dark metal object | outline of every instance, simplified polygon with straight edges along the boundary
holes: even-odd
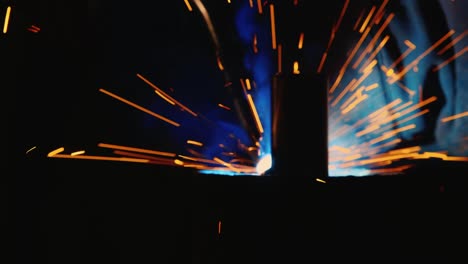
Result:
[[[272,84],[272,114],[273,118],[272,125],[272,149],[273,163],[272,176],[280,177],[282,181],[293,184],[306,184],[318,178],[322,179],[328,177],[328,111],[326,82],[323,76],[318,74],[313,75],[289,74],[278,74],[273,77]]]

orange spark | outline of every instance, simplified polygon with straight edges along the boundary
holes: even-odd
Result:
[[[298,49],[302,49],[303,47],[304,38],[304,34],[305,33],[301,32],[299,38],[298,45]]]
[[[254,52],[254,53],[258,53],[258,45],[257,47],[258,43],[257,38],[257,34],[254,34],[252,47]]]
[[[453,30],[451,30],[425,51],[421,54],[414,60],[410,63],[399,73],[391,77],[394,77],[388,81],[390,85],[391,84],[401,79],[408,71],[416,66],[419,62],[421,60],[432,51],[440,45],[448,38],[456,32]]]
[[[376,133],[380,133],[380,131],[384,131],[386,130],[393,129],[393,128],[418,117],[428,113],[429,111],[430,110],[426,109],[425,110],[418,112],[401,120],[400,120],[385,127],[379,127],[378,130],[370,131],[368,131],[368,133],[372,132]],[[360,132],[356,133],[359,134],[359,133]]]
[[[357,153],[357,154],[350,155],[345,157],[344,160],[345,161],[350,161],[359,159],[363,156],[362,155]]]
[[[381,136],[374,139],[369,142],[370,144],[374,144],[385,140],[390,138],[401,132],[412,129],[416,128],[416,125],[412,124],[411,124],[404,127],[390,131],[385,133]]]
[[[193,10],[189,2],[189,0],[184,0],[185,3],[189,11],[192,12]]]
[[[369,33],[370,32],[370,28],[368,27],[357,43],[354,48],[351,52],[344,64],[343,64],[341,68],[338,76],[331,88],[330,87],[329,93],[333,93],[338,86],[349,64],[362,44],[365,39]]]
[[[435,67],[434,66],[433,72],[435,72],[439,70],[450,63],[451,62],[462,55],[466,52],[468,51],[468,46],[466,47],[449,58]]]
[[[131,147],[119,145],[104,143],[99,143],[98,146],[103,148],[107,148],[114,149],[131,151],[136,152],[149,154],[161,156],[174,157],[176,156],[176,154],[168,152],[164,152],[146,149],[139,148],[135,147]]]
[[[404,83],[398,82],[397,81],[397,85],[410,95],[411,97],[415,95],[415,92],[408,87],[403,84]]]
[[[182,166],[184,165],[184,162],[180,160],[176,159],[174,160],[174,164]]]
[[[462,157],[450,156],[446,156],[448,157],[444,157],[443,160],[452,161],[461,161],[468,162],[468,157]]]
[[[365,95],[360,95],[356,97],[356,99],[345,108],[342,110],[342,114],[345,114],[351,111],[352,110],[359,104],[365,100],[369,97],[367,94],[363,94]]]
[[[193,161],[206,163],[213,164],[218,164],[220,163],[212,160],[200,158],[195,157],[191,157],[183,155],[178,155],[179,157],[184,159]]]
[[[248,94],[247,93],[246,85],[244,79],[240,78],[241,87],[242,87],[244,94]]]
[[[154,89],[156,90],[158,95],[159,95],[165,100],[172,104],[175,104],[192,115],[196,117],[198,115],[187,107],[166,93],[161,89],[147,79],[142,76],[143,75],[137,74],[137,78],[138,77]]]
[[[467,111],[465,112],[464,112],[450,116],[442,118],[441,121],[444,122],[452,121],[459,118],[466,117],[468,116],[468,111]]]
[[[359,164],[364,165],[373,163],[377,163],[385,161],[391,161],[400,160],[404,158],[410,158],[415,156],[415,154],[401,154],[397,155],[390,155],[377,158],[374,158],[360,161]]]
[[[74,156],[63,154],[57,154],[50,157],[56,158],[60,158],[79,159],[93,160],[110,161],[114,161],[129,162],[144,163],[148,163],[149,161],[150,160],[132,158],[118,157],[95,156],[86,155],[82,155]]]
[[[282,71],[282,45],[280,44],[279,43],[277,51],[278,61],[278,73],[281,73]]]
[[[374,48],[375,44],[378,40],[385,29],[389,24],[393,18],[394,16],[393,12],[392,14],[390,14],[386,20],[379,29],[368,44],[366,48],[361,52],[361,54],[356,61],[352,67],[354,69],[356,69],[359,64],[361,63],[367,53],[368,54]]]
[[[175,102],[174,102],[165,96],[164,94],[157,90],[155,90],[155,93],[163,99],[172,105],[176,105]]]
[[[457,43],[464,37],[468,34],[468,30],[466,30],[454,39],[448,44],[437,53],[437,55],[441,55],[442,54]]]
[[[293,66],[293,74],[300,74],[299,65],[298,61],[294,61]]]
[[[408,164],[410,165],[404,165],[392,168],[371,169],[369,171],[370,174],[377,175],[381,175],[395,173],[400,173],[414,166],[412,165]]]
[[[416,47],[415,45],[408,40],[405,40],[404,42],[408,47],[408,49],[399,56],[389,67],[391,69],[395,67],[399,63],[413,51]]]
[[[8,6],[6,10],[5,19],[4,17],[4,22],[3,33],[7,34],[8,28],[10,18],[11,10],[11,6]]]
[[[117,150],[116,150],[112,152],[114,153],[114,154],[126,157],[136,158],[140,159],[147,160],[147,163],[162,165],[176,166],[175,165],[175,159],[171,158],[160,157],[156,157],[148,155],[142,154],[127,151]]]
[[[346,0],[346,2],[345,2],[340,14],[339,18],[336,24],[333,28],[333,35],[337,32],[341,24],[342,20],[344,16],[350,1],[351,0]]]
[[[328,51],[330,48],[335,38],[336,33],[338,30],[341,24],[341,23],[346,11],[349,4],[349,0],[346,0],[346,1],[342,9],[338,20],[336,24],[332,27],[331,32],[330,38],[326,49],[325,52],[322,57],[321,61],[317,70],[318,73],[321,73],[323,66],[326,60]],[[341,80],[342,76],[340,77],[336,78]]]
[[[330,149],[328,150],[335,151],[335,150],[343,153],[349,153],[351,152],[350,148],[346,148],[339,146],[333,145],[335,146],[330,147]]]
[[[323,66],[327,57],[327,52],[324,52],[324,54],[322,56],[319,66],[317,70],[317,73],[321,73]]]
[[[83,150],[79,151],[76,151],[70,154],[71,156],[75,156],[84,154],[86,152]]]
[[[359,28],[359,33],[363,33],[372,16],[375,11],[376,7],[374,6],[373,6],[370,11],[362,25],[360,29]]]
[[[38,33],[40,30],[40,28],[34,25],[30,25],[32,26],[27,29],[28,30],[34,33]]]
[[[65,148],[61,147],[48,153],[47,157],[51,157],[56,155],[64,151],[64,149]]]
[[[187,144],[189,144],[199,146],[203,146],[203,143],[193,140],[187,140]]]
[[[377,65],[377,60],[373,60],[372,62],[363,69],[363,72],[364,74],[372,72],[373,68]]]
[[[251,95],[249,94],[247,94],[247,97],[249,105],[256,122],[257,128],[261,135],[264,132],[263,127],[260,120],[259,116],[254,103]]]
[[[220,103],[218,103],[218,106],[227,110],[231,110],[231,108],[228,108],[230,107],[224,105]]]
[[[357,19],[353,28],[353,30],[356,30],[359,24],[362,19],[364,12],[364,10],[361,10],[361,12]]]
[[[380,20],[382,17],[385,6],[388,4],[389,0],[384,0],[376,13],[376,14],[372,20],[371,25],[373,24],[377,24],[381,21]]]
[[[224,71],[224,67],[222,63],[221,59],[218,55],[217,59],[217,63],[218,67],[221,71]]]
[[[262,0],[257,0],[257,3],[258,13],[261,14],[263,13],[263,7],[261,1]]]
[[[406,154],[411,153],[418,152],[422,149],[421,148],[420,146],[412,146],[414,147],[409,147],[398,149],[392,150],[387,153],[389,154]]]
[[[165,117],[156,113],[152,112],[152,111],[142,107],[130,101],[112,93],[108,91],[101,88],[99,91],[104,93],[114,98],[131,106],[137,109],[153,116],[168,123],[177,127],[181,126],[180,125],[180,124]]]
[[[387,118],[383,118],[379,119],[379,123],[382,124],[384,124],[396,119],[411,112],[428,104],[437,100],[437,96],[433,96],[429,98],[404,110],[393,114],[389,117]]]
[[[251,90],[251,84],[249,78],[246,78],[245,81],[246,86],[247,90]]]
[[[272,43],[272,47],[274,51],[277,47],[276,40],[276,33],[275,20],[274,5],[272,4],[270,4],[270,15],[271,29]]]
[[[215,157],[214,156],[213,160],[226,167],[234,171],[239,172],[241,172],[231,164],[222,160],[222,159]]]
[[[379,84],[377,83],[373,83],[375,84],[372,84],[366,87],[365,90],[366,91],[370,91],[379,87]]]

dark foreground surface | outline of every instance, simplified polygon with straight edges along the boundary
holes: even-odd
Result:
[[[287,185],[277,177],[222,177],[143,165],[39,158],[32,155],[19,164],[3,188],[7,204],[6,216],[2,217],[7,236],[5,256],[12,256],[17,261],[9,263],[152,263],[301,263],[341,259],[354,260],[371,259],[379,263],[384,260],[433,259],[466,258],[468,193],[468,174],[464,164],[432,165],[424,164],[407,175],[332,178],[326,184],[313,181],[306,187]],[[309,175],[314,179],[312,168]]]

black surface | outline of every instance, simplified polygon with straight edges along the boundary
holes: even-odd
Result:
[[[421,259],[446,259],[454,256],[465,257],[465,240],[468,232],[466,211],[468,207],[466,168],[454,167],[423,169],[407,175],[329,178],[326,184],[317,182],[305,187],[280,184],[275,177],[239,177],[204,175],[167,168],[121,163],[84,161],[52,160],[31,154],[17,170],[12,191],[13,202],[7,215],[7,225],[14,236],[7,246],[15,248],[5,255],[12,253],[18,263],[117,263],[247,263],[296,262],[340,259],[345,256],[349,260],[373,259],[379,262],[389,258],[402,261],[410,257]],[[222,223],[221,236],[217,232],[220,219]]]

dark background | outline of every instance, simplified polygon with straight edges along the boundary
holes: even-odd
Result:
[[[3,93],[2,113],[6,115],[7,167],[1,178],[2,220],[5,257],[14,257],[13,263],[204,263],[300,263],[345,258],[349,261],[371,258],[377,263],[387,259],[407,260],[409,256],[421,259],[464,257],[468,229],[466,225],[467,193],[466,166],[428,160],[406,175],[329,178],[326,184],[311,181],[308,186],[284,185],[282,179],[295,177],[294,171],[275,177],[223,177],[166,167],[121,163],[48,159],[44,156],[57,146],[87,147],[103,140],[170,148],[165,125],[145,122],[145,118],[97,92],[98,88],[143,86],[133,75],[140,72],[156,78],[162,87],[177,86],[180,95],[193,91],[186,83],[203,83],[205,87],[222,86],[223,77],[216,68],[216,58],[205,25],[187,14],[183,1],[167,1],[163,3],[108,1],[88,1],[87,5],[74,1],[4,1],[0,4],[13,6],[9,35],[1,35]],[[241,67],[236,59],[241,52],[237,42],[230,40],[231,21],[222,22],[223,13],[213,12],[216,24],[225,29],[222,39],[233,74]],[[310,25],[330,25],[341,6],[341,1],[326,1],[320,8],[309,3]],[[325,44],[330,31],[328,27],[317,27],[316,44],[318,52],[310,57],[317,58]],[[199,93],[190,93],[195,105],[202,107],[206,99]],[[126,95],[145,100],[136,88],[131,88]],[[41,26],[41,33],[34,34],[26,30],[32,24]],[[209,89],[216,100],[227,96],[216,89]],[[209,1],[212,10],[223,1]],[[218,221],[222,221],[222,234],[217,233]],[[23,154],[32,146],[38,147],[28,155]],[[314,179],[314,169],[311,165],[309,179]]]

